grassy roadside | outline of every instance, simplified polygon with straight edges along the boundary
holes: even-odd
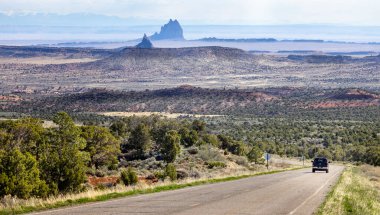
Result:
[[[68,199],[51,203],[47,202],[43,202],[37,205],[31,206],[21,206],[11,209],[6,209],[0,210],[0,215],[17,214],[27,213],[40,211],[68,206],[72,206],[87,203],[104,201],[112,199],[130,196],[141,194],[146,194],[159,192],[179,189],[201,185],[214,183],[231,181],[245,178],[263,175],[278,173],[286,171],[302,169],[306,167],[297,167],[295,168],[290,168],[284,169],[265,172],[262,172],[251,174],[211,179],[207,179],[190,182],[174,182],[166,185],[158,186],[150,188],[135,188],[129,191],[123,192],[114,192],[96,196],[92,197],[85,197],[73,200],[72,199]]]
[[[317,215],[344,215],[349,214],[356,215],[360,215],[364,214],[369,215],[373,215],[380,214],[380,194],[379,190],[375,187],[374,183],[363,170],[363,167],[359,167],[350,165],[345,169],[337,183],[330,192],[324,202],[318,210]]]

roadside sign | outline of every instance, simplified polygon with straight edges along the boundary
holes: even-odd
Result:
[[[264,154],[264,159],[268,161],[269,159],[270,161],[271,156],[272,155],[266,152]]]
[[[267,161],[266,166],[269,171],[269,161],[271,157],[271,155],[269,153],[265,152],[264,155],[264,159]]]

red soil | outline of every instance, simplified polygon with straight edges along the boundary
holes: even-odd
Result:
[[[116,185],[120,177],[116,176],[100,177],[88,176],[88,182],[93,186],[98,186],[100,184],[109,184]]]
[[[120,178],[121,177],[115,176],[97,177],[92,176],[88,176],[88,183],[95,187],[101,184],[105,185],[106,184],[110,184],[115,185],[119,182]],[[138,181],[147,183],[148,184],[152,184],[158,182],[158,179],[154,177],[138,177]]]

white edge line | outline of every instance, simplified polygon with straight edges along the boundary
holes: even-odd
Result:
[[[136,195],[138,196],[127,196],[109,200],[96,202],[91,202],[74,206],[63,206],[65,207],[49,210],[44,210],[39,212],[29,213],[27,214],[29,215],[48,214],[54,214],[54,212],[69,210],[85,207],[103,204],[107,204],[108,203],[122,201],[128,198],[129,199],[136,199],[146,197],[146,196],[154,194],[159,195],[165,194],[165,192],[154,192],[156,193],[138,194]],[[199,189],[200,186],[196,186],[192,187],[188,187],[180,189],[172,190],[166,192],[177,192],[185,190],[188,191],[188,190]]]
[[[308,201],[319,193],[330,181],[332,179],[338,174],[341,172],[339,171],[336,173],[331,177],[318,189],[310,196],[305,200],[297,207],[292,211],[288,214],[290,215],[294,214],[297,210],[307,203]]]

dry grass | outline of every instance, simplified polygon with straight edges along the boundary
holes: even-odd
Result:
[[[364,165],[360,167],[363,172],[369,179],[379,192],[380,190],[380,167],[376,167],[369,165]]]
[[[336,185],[320,208],[317,214],[336,215],[352,214],[363,215],[376,215],[380,214],[380,195],[379,190],[369,176],[369,174],[376,173],[377,177],[379,176],[379,168],[364,166],[360,167],[348,166],[344,172]]]
[[[62,202],[69,201],[73,201],[85,198],[89,198],[91,199],[96,197],[113,193],[122,193],[132,191],[138,189],[146,189],[153,188],[157,186],[162,186],[170,184],[170,182],[160,182],[153,185],[149,185],[145,183],[139,183],[135,186],[126,186],[119,184],[116,186],[108,189],[100,190],[91,189],[87,191],[79,193],[73,194],[68,194],[56,196],[52,196],[46,199],[36,198],[32,198],[25,200],[11,197],[7,196],[1,200],[0,209],[0,215],[2,210],[7,209],[17,209],[23,207],[45,207],[49,205],[53,205]]]

